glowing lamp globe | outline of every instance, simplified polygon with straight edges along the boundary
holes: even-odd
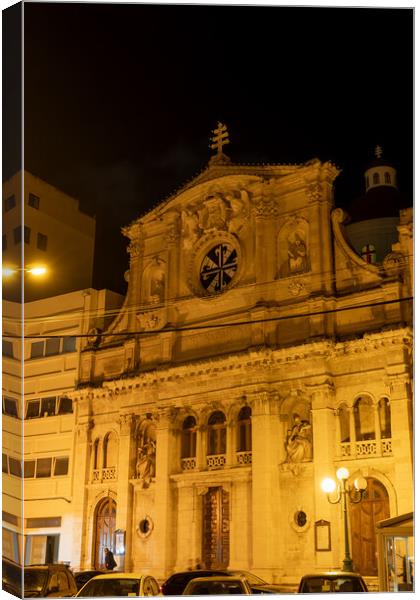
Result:
[[[367,486],[367,480],[363,477],[358,477],[354,482],[354,488],[358,491],[362,491],[366,490]]]
[[[343,480],[347,480],[349,477],[349,472],[347,468],[342,467],[338,469],[336,473],[337,478],[341,481]]]
[[[321,489],[326,493],[331,493],[335,491],[336,487],[336,483],[333,479],[329,478],[327,478],[322,481],[321,485]]]

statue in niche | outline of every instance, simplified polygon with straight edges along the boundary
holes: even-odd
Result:
[[[286,462],[293,463],[299,463],[312,458],[312,449],[311,426],[308,420],[301,419],[299,415],[295,413],[293,416],[293,423],[292,428],[288,430],[285,443],[286,451]]]
[[[165,275],[164,271],[160,269],[158,271],[157,269],[153,271],[151,279],[150,291],[150,295],[152,302],[157,303],[164,301],[165,285]]]
[[[200,231],[199,222],[199,218],[197,213],[187,208],[187,209],[182,211],[181,216],[182,224],[183,244],[184,248],[188,249],[192,248],[195,242],[199,235]]]
[[[156,444],[154,440],[147,440],[137,451],[136,474],[137,478],[142,481],[142,487],[145,488],[149,487],[151,480],[155,477],[156,469]]]
[[[307,271],[307,250],[303,235],[298,231],[294,231],[288,238],[288,259],[289,273],[291,274],[303,272]]]

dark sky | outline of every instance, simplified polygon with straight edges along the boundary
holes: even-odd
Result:
[[[363,168],[372,156],[375,145],[380,143],[398,170],[401,191],[412,196],[413,126],[413,11],[408,9],[350,8],[288,8],[280,6],[210,6],[29,3],[25,5],[25,169],[80,199],[83,207],[97,216],[97,247],[94,286],[124,290],[123,274],[129,262],[120,228],[174,191],[206,165],[210,156],[209,137],[218,120],[228,124],[231,142],[225,152],[236,162],[295,163],[316,157],[334,162],[344,170],[337,183],[336,204],[342,204],[362,192]],[[12,154],[3,160],[3,180],[20,168]]]

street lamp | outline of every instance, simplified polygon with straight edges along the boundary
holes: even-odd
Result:
[[[37,265],[39,266],[35,266],[28,268],[6,267],[2,267],[2,274],[3,278],[12,277],[15,273],[20,272],[26,272],[35,277],[39,277],[44,275],[48,272],[45,266]]]
[[[352,487],[348,483],[349,473],[348,469],[342,467],[337,470],[336,476],[339,481],[338,487],[336,481],[330,478],[324,479],[321,484],[321,488],[327,495],[328,502],[332,504],[343,502],[344,539],[345,549],[345,556],[343,562],[343,571],[349,572],[353,571],[353,562],[350,554],[349,533],[347,511],[347,505],[348,501],[352,503],[358,503],[362,500],[367,487],[367,482],[365,478],[359,477],[354,481]],[[336,498],[332,499],[330,496],[336,489]]]

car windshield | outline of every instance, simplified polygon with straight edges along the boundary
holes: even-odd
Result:
[[[41,592],[44,588],[46,584],[48,576],[48,571],[46,570],[24,569],[24,587],[25,595],[27,591],[28,592]]]
[[[213,582],[211,581],[201,582],[199,581],[191,583],[187,593],[190,595],[219,595],[242,594],[244,593],[244,589],[240,583],[240,582],[234,580],[231,582],[224,581],[222,582],[217,580]]]
[[[251,573],[246,571],[238,571],[236,572],[231,572],[235,575],[242,575],[247,581],[250,585],[265,585],[268,583]]]
[[[305,593],[322,593],[329,592],[333,593],[348,592],[363,592],[364,590],[360,581],[357,577],[347,577],[343,576],[337,577],[329,577],[316,576],[305,579],[301,591]]]
[[[85,585],[79,593],[83,597],[95,597],[130,596],[136,596],[140,595],[139,584],[139,579],[121,578],[115,577],[117,578],[92,579]]]

